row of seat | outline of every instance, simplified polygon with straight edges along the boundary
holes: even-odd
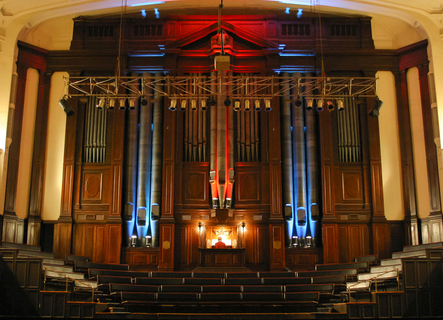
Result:
[[[126,277],[102,275],[97,275],[97,284],[102,285],[112,283],[148,285],[217,285],[221,286],[232,285],[287,285],[310,284],[327,284],[331,283],[336,284],[346,284],[348,276],[344,275],[331,276],[295,278],[214,278],[162,278],[140,277]]]
[[[216,292],[225,293],[279,293],[302,292],[334,293],[336,285],[334,284],[325,284],[279,285],[263,285],[255,286],[227,285],[223,286],[215,285],[162,285],[158,286],[152,285],[142,285],[118,283],[109,283],[109,292],[112,294],[116,294],[122,292],[133,292],[156,293],[218,293]]]

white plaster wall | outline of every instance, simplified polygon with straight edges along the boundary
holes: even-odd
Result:
[[[29,206],[29,201],[32,166],[32,160],[34,147],[35,125],[35,120],[37,104],[39,80],[39,75],[37,70],[28,68],[25,92],[21,138],[20,143],[19,168],[17,181],[16,204],[16,215],[20,218],[25,218],[28,216]]]
[[[401,167],[400,144],[398,125],[397,106],[397,102],[394,77],[392,73],[383,71],[376,74],[377,82],[377,94],[383,103],[380,113],[379,119],[380,139],[383,185],[384,207],[385,216],[389,220],[403,220],[404,216],[404,211],[403,192]]]
[[[417,68],[412,68],[407,71],[407,83],[410,117],[413,153],[414,169],[416,191],[417,209],[418,218],[423,218],[428,216],[430,212],[429,192],[427,166],[425,144],[422,109],[418,70]]]
[[[65,140],[66,115],[58,102],[62,98],[64,87],[64,83],[63,76],[68,76],[67,72],[57,72],[52,75],[51,81],[48,120],[45,173],[43,189],[44,190],[41,216],[42,220],[57,220],[60,214],[62,189],[64,152]]]

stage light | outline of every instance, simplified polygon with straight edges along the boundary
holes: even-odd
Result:
[[[105,100],[104,98],[100,98],[98,104],[95,106],[100,110],[102,110],[105,104]]]
[[[239,100],[235,100],[233,109],[235,110],[233,111],[239,111],[240,109],[240,102]]]
[[[177,101],[177,99],[171,99],[170,104],[169,110],[174,111],[176,111]]]
[[[324,100],[322,99],[321,99],[317,100],[317,102],[316,111],[319,112],[324,110],[323,106],[324,104]]]
[[[205,110],[207,109],[206,100],[204,99],[202,99],[200,100],[201,110]]]
[[[134,110],[135,108],[135,99],[129,99],[129,110]]]
[[[229,95],[224,101],[224,105],[227,107],[229,107],[231,104],[231,100],[229,99]]]
[[[295,102],[295,106],[298,107],[299,107],[303,104],[302,103],[300,96],[297,96],[297,98]]]
[[[67,100],[68,98],[68,96],[66,94],[59,102],[59,104],[67,115],[68,116],[74,115],[75,112],[72,109],[69,105]]]
[[[342,100],[337,100],[337,110],[339,111],[343,111],[344,109],[344,101]]]
[[[200,235],[202,232],[203,226],[202,222],[198,222],[198,228]]]
[[[375,105],[373,109],[370,111],[369,115],[372,117],[379,117],[381,106],[382,108],[383,103],[377,96],[375,101]]]
[[[308,100],[306,108],[309,112],[310,111],[313,109],[313,101],[314,103],[313,99],[309,99],[311,100]]]
[[[246,226],[245,222],[242,222],[241,225],[241,230],[243,234],[245,232]]]
[[[329,112],[333,111],[334,110],[334,106],[333,102],[328,100],[327,103],[327,107]]]
[[[125,110],[126,108],[126,100],[124,99],[120,99],[119,102],[119,110]]]
[[[255,111],[259,111],[261,110],[260,101],[261,100],[256,99],[254,102],[255,107]]]
[[[212,97],[211,96],[208,100],[208,105],[211,107],[216,105],[216,102],[214,98]]]
[[[269,99],[265,99],[265,108],[267,111],[271,111],[272,110],[271,101]]]
[[[191,109],[193,110],[197,110],[197,101],[194,99],[192,99],[191,102]]]
[[[180,109],[183,111],[186,109],[187,101],[186,99],[185,99],[181,101]]]
[[[110,98],[109,100],[108,98],[108,109],[113,110],[115,107],[115,102],[116,102],[114,98]]]
[[[244,109],[245,111],[249,111],[250,109],[250,99],[249,101],[248,99],[244,101]]]
[[[137,241],[137,235],[132,235],[131,238],[131,245],[132,247],[136,247]]]
[[[141,100],[141,104],[142,106],[146,106],[148,104],[148,100],[147,99],[143,97]]]

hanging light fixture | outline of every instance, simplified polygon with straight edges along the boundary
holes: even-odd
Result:
[[[317,102],[316,111],[319,112],[324,110],[323,106],[324,104],[324,100],[322,99],[321,99],[317,100]]]
[[[122,98],[122,99],[119,100],[119,110],[125,110],[126,108],[126,100]]]
[[[248,99],[247,98],[244,102],[244,109],[245,111],[249,111],[250,109],[250,100]]]
[[[135,108],[135,99],[129,99],[129,108],[127,109],[131,110],[134,110]]]
[[[307,103],[306,109],[309,111],[311,111],[313,108],[313,101],[314,103],[313,99],[309,99]]]
[[[228,95],[224,101],[224,105],[227,107],[229,107],[231,104],[231,99],[230,101],[229,97]]]
[[[192,99],[191,102],[191,109],[195,111],[196,109],[197,111],[197,101],[194,99]]]
[[[108,98],[108,109],[113,110],[115,108],[115,104],[116,102],[114,98],[110,98],[109,100]]]
[[[188,100],[184,99],[181,101],[180,109],[183,111],[186,109],[187,101]]]
[[[99,110],[102,110],[105,104],[105,100],[104,98],[100,98],[99,101],[96,106]]]
[[[332,101],[329,100],[326,102],[328,111],[330,112],[334,110],[334,105]]]
[[[206,110],[207,108],[206,101],[205,99],[201,99],[200,102],[201,110]]]
[[[369,115],[372,117],[378,117],[380,113],[380,110],[383,104],[383,103],[377,96],[375,101],[375,105],[374,108],[370,111]]]
[[[176,111],[177,103],[177,99],[173,98],[175,99],[171,99],[170,104],[169,110],[174,111]]]
[[[261,100],[256,99],[254,102],[255,108],[254,106],[255,111],[259,111],[261,110],[260,101]]]
[[[300,96],[298,95],[296,100],[295,103],[295,107],[299,107],[303,104],[302,103]]]
[[[239,111],[240,109],[240,100],[235,100],[233,109],[235,110],[233,111]]]
[[[271,101],[269,99],[265,99],[265,107],[266,111],[270,111],[272,110]]]
[[[340,99],[341,100],[337,100],[337,110],[339,111],[343,111],[344,109],[344,101]]]

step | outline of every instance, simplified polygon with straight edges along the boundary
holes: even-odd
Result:
[[[5,242],[1,242],[0,245],[3,248],[12,248],[22,250],[33,251],[42,252],[40,246],[34,246],[23,244],[13,243]]]
[[[61,278],[69,277],[75,280],[82,280],[84,279],[84,275],[83,273],[67,272],[61,272],[59,273],[47,270],[46,272],[45,270],[46,277]]]
[[[370,273],[382,273],[394,270],[397,270],[402,271],[402,266],[400,263],[399,265],[381,266],[375,266],[370,268]]]
[[[57,265],[49,264],[44,263],[43,266],[44,271],[46,268],[50,270],[47,271],[51,271],[64,272],[68,272],[72,273],[73,271],[73,267],[61,265]]]
[[[399,258],[397,259],[383,259],[380,261],[380,265],[383,266],[388,266],[401,265],[402,263],[401,259]]]
[[[371,281],[363,281],[361,282],[348,282],[347,285],[347,289],[351,291],[362,290],[369,290],[371,286]]]
[[[97,282],[95,281],[75,281],[74,286],[75,284],[75,287],[87,288],[91,288],[91,287],[95,289],[97,288]]]
[[[42,261],[43,265],[47,264],[50,265],[58,265],[63,266],[64,264],[64,260],[58,259],[52,259],[44,258]]]
[[[372,278],[377,277],[377,280],[379,280],[392,279],[397,278],[397,271],[390,271],[392,272],[384,273],[369,273],[359,274],[357,278],[360,281],[373,279],[373,281],[376,281],[376,280]]]
[[[392,258],[396,259],[399,258],[411,258],[409,257],[425,258],[426,256],[426,249],[421,249],[423,250],[410,251],[396,252],[392,254]]]
[[[403,250],[404,252],[411,251],[415,251],[424,249],[428,248],[432,248],[443,247],[443,242],[438,242],[434,243],[431,243],[418,245],[410,246],[405,246]]]

